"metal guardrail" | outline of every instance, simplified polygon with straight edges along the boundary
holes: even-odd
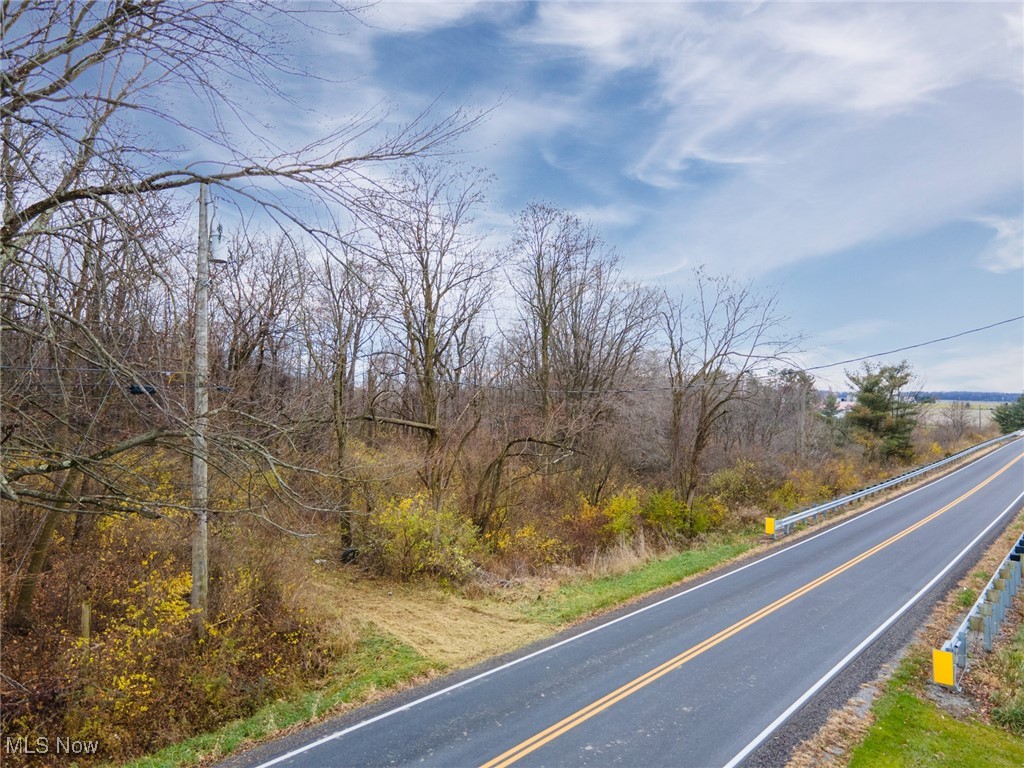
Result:
[[[933,679],[937,684],[956,688],[966,670],[969,640],[969,631],[981,632],[983,648],[991,652],[993,640],[1013,598],[1020,588],[1022,577],[1022,557],[1024,553],[1024,535],[1022,535],[998,567],[995,573],[960,625],[940,649],[933,649]]]
[[[1009,440],[1024,436],[1024,430],[993,439],[964,450],[947,458],[864,489],[853,494],[779,519],[768,517],[765,522],[765,533],[773,538],[790,533],[797,524],[814,519],[823,520],[829,513],[841,509],[847,505],[906,482],[960,460],[984,448]]]

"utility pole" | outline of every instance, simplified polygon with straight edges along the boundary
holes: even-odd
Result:
[[[192,583],[190,600],[193,626],[200,637],[204,636],[208,609],[209,572],[208,563],[208,448],[207,444],[208,410],[208,368],[210,231],[207,219],[207,182],[199,185],[199,231],[196,276],[194,406],[194,424],[192,470],[192,507],[194,515],[192,545]]]

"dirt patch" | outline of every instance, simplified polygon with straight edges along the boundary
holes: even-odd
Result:
[[[506,653],[551,633],[552,627],[523,619],[512,606],[490,601],[471,600],[439,590],[436,586],[358,580],[345,572],[324,572],[316,574],[314,581],[324,608],[341,627],[370,624],[398,638],[426,657],[449,668],[466,666],[489,657]]]

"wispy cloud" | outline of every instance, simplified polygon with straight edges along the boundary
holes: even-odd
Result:
[[[598,99],[608,79],[626,70],[647,73],[653,84],[649,99],[660,111],[658,121],[622,170],[669,195],[679,192],[681,207],[652,222],[636,251],[662,254],[656,262],[638,265],[647,272],[667,272],[686,262],[709,261],[755,273],[886,236],[906,236],[973,213],[1020,182],[1020,149],[1021,121],[1020,8],[953,5],[769,4],[760,5],[589,4],[542,4],[534,25],[516,36],[587,57],[593,69],[587,86]],[[725,182],[693,191],[708,168],[716,169]]]
[[[1003,273],[1024,269],[1024,213],[1013,217],[978,217],[974,220],[994,231],[991,242],[982,252],[979,258],[979,265],[992,272]]]
[[[1021,391],[1021,368],[1024,363],[1022,347],[1019,341],[989,347],[984,349],[961,347],[930,354],[919,363],[918,368],[927,372],[926,388],[955,388],[970,391],[999,391],[1011,393]]]
[[[365,9],[360,15],[368,25],[387,33],[409,33],[424,32],[461,22],[479,13],[493,13],[500,10],[500,3],[461,0],[457,2],[441,0],[403,0],[399,2],[379,2]]]

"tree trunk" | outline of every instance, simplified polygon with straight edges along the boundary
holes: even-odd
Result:
[[[70,490],[76,471],[71,469],[66,475],[58,493],[59,502],[56,507],[46,512],[43,525],[32,546],[31,555],[26,572],[22,580],[14,606],[10,622],[12,629],[23,632],[31,627],[31,609],[39,579],[44,567],[55,530],[64,513],[64,509],[70,500]]]

